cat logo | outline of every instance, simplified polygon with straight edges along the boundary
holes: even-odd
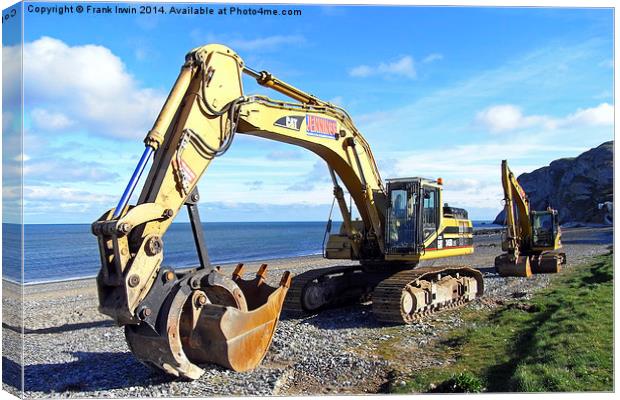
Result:
[[[274,126],[276,126],[288,129],[299,131],[301,127],[301,124],[305,117],[301,116],[286,116],[277,120],[274,124]]]

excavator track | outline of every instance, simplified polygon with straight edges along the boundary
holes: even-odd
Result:
[[[410,324],[433,313],[458,307],[482,295],[483,291],[483,280],[482,275],[479,271],[469,267],[459,266],[443,266],[439,267],[426,267],[402,271],[396,273],[379,283],[373,293],[373,313],[377,319],[383,322],[399,324]]]
[[[283,309],[287,316],[297,317],[307,315],[325,309],[354,302],[371,293],[376,284],[387,277],[388,273],[369,273],[364,271],[360,265],[352,265],[348,266],[337,266],[310,270],[294,277],[284,302]]]
[[[298,317],[314,313],[324,309],[339,306],[357,301],[370,294],[373,302],[373,312],[379,321],[391,323],[409,324],[433,313],[458,307],[482,295],[483,291],[483,278],[479,271],[469,267],[458,266],[427,267],[410,270],[379,272],[366,272],[359,266],[338,266],[311,270],[294,277],[283,306],[283,310],[287,316]]]

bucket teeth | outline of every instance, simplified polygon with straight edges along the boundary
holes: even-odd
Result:
[[[291,283],[292,279],[292,275],[291,275],[290,271],[285,271],[281,278],[280,285],[281,287],[290,288]]]
[[[261,279],[259,280],[263,281],[265,279],[267,270],[267,264],[261,264],[256,274],[256,277]]]
[[[204,371],[198,366],[212,362],[237,371],[246,371],[255,368],[263,359],[269,348],[291,280],[291,272],[284,272],[276,288],[265,282],[267,264],[261,265],[254,279],[246,280],[242,278],[244,264],[238,264],[229,278],[218,267],[210,271],[200,270],[189,274],[175,284],[165,297],[161,299],[163,304],[159,312],[164,323],[154,329],[144,324],[126,327],[126,335],[130,349],[140,361],[150,366],[154,366],[170,374],[196,380]]]
[[[237,281],[237,280],[241,279],[241,277],[243,273],[244,268],[244,264],[242,263],[238,263],[232,275],[233,280]]]

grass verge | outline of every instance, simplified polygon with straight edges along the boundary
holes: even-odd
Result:
[[[450,365],[418,372],[410,376],[404,385],[390,386],[389,390],[396,393],[417,392],[522,392],[613,391],[613,254],[596,257],[592,263],[578,266],[555,277],[549,287],[538,293],[529,301],[517,300],[492,311],[463,311],[463,319],[469,322],[467,329],[453,334],[441,343],[441,351],[457,360]]]

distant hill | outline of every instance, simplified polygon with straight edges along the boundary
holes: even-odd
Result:
[[[608,141],[573,158],[564,158],[553,161],[550,165],[538,169],[530,173],[521,174],[517,179],[529,197],[532,210],[544,210],[549,205],[559,211],[560,223],[576,222],[587,223],[602,223],[604,213],[599,210],[598,204],[608,201],[613,201],[613,141]],[[504,213],[502,210],[493,223],[504,224]]]

